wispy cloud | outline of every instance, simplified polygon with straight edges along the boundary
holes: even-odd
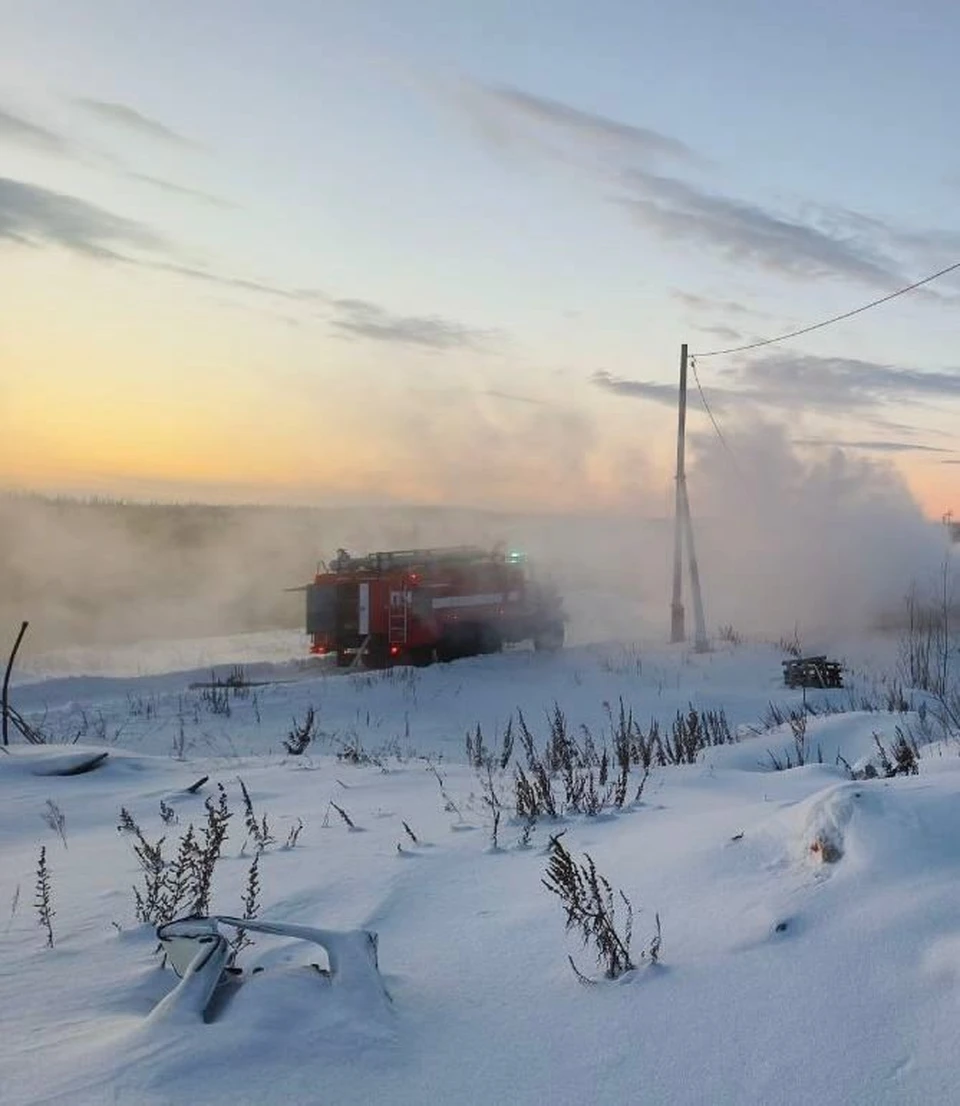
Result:
[[[15,242],[19,245],[55,246],[96,259],[172,274],[235,290],[264,294],[290,301],[319,304],[328,300],[322,292],[311,289],[294,289],[217,273],[179,262],[171,244],[150,226],[117,215],[89,202],[30,183],[0,177],[0,239]],[[133,254],[129,250],[146,252]]]
[[[171,261],[149,260],[121,258],[119,259],[148,269],[172,274],[234,290],[264,295],[292,302],[310,305],[326,305],[330,298],[320,290],[288,288],[278,285],[237,277],[233,277],[188,265]]]
[[[191,199],[207,205],[223,209],[235,209],[237,205],[222,198],[195,188],[182,185],[144,173],[132,171],[124,171],[123,175],[129,179],[145,184],[169,194]]]
[[[947,438],[951,437],[948,431],[931,427],[920,428],[910,424],[897,421],[874,414],[868,417],[869,424],[875,432],[879,432],[885,436],[915,436],[919,434],[926,438],[933,437]]]
[[[809,438],[805,439],[794,439],[794,444],[800,446],[837,448],[869,452],[893,454],[915,452],[943,454],[956,452],[949,449],[922,444],[905,442],[893,440],[853,440],[822,438]]]
[[[945,263],[954,259],[960,250],[960,231],[949,228],[904,227],[842,206],[807,203],[801,209],[803,214],[815,221],[831,234],[867,242],[882,242],[890,251],[942,259]]]
[[[512,132],[513,138],[521,138],[523,128],[546,128],[560,138],[571,138],[597,146],[639,157],[644,161],[662,158],[692,162],[698,160],[693,151],[682,141],[648,127],[613,119],[604,115],[580,109],[551,98],[541,96],[510,86],[493,86],[472,84],[467,86],[463,102],[468,111],[482,114],[484,122],[489,123],[491,114],[499,116],[500,127]]]
[[[497,399],[506,402],[537,406],[547,406],[547,401],[540,399],[519,394],[511,393],[491,388],[483,390],[481,394],[491,398]]]
[[[208,270],[181,260],[174,245],[147,225],[114,214],[92,203],[29,183],[0,177],[0,242],[13,242],[20,246],[54,246],[101,261],[179,277],[230,290],[270,297],[303,307],[316,317],[324,317],[334,332],[344,336],[436,350],[467,349],[486,352],[496,348],[504,337],[500,331],[478,329],[435,315],[413,316],[396,314],[376,304],[362,299],[333,298],[320,289],[289,287]]]
[[[175,131],[166,125],[125,104],[91,98],[80,97],[74,99],[74,103],[89,113],[106,122],[117,125],[151,138],[183,147],[197,148],[198,144]]]
[[[777,355],[746,362],[717,374],[722,382],[718,385],[701,371],[708,400],[713,409],[735,408],[743,411],[749,405],[793,412],[814,411],[830,416],[852,411],[864,417],[891,403],[922,403],[939,404],[960,400],[960,370],[921,370],[855,359]],[[672,407],[676,405],[676,385],[652,381],[625,379],[600,370],[592,375],[592,383],[606,391],[623,397],[653,402]],[[697,392],[691,388],[691,403],[698,403]]]
[[[723,374],[728,386],[736,389],[744,399],[781,407],[813,408],[835,412],[856,408],[870,408],[893,402],[938,402],[960,399],[960,370],[922,370],[858,359],[817,357],[806,355],[793,356],[781,354],[753,360]]]
[[[740,316],[749,315],[757,315],[761,313],[741,303],[732,300],[709,297],[691,293],[676,289],[670,293],[672,297],[690,310]]]
[[[72,152],[72,148],[65,138],[46,128],[0,108],[0,140],[14,143],[43,152],[68,157]]]
[[[513,393],[490,387],[482,388],[465,384],[454,384],[441,387],[421,387],[413,386],[406,391],[412,394],[419,394],[445,400],[468,401],[475,405],[480,398],[493,399],[506,404],[517,404],[523,407],[547,407],[552,405],[549,400]]]
[[[704,162],[685,142],[648,127],[625,122],[512,87],[494,87],[469,84],[459,103],[476,127],[498,150],[521,150],[571,166],[586,168],[602,184],[606,197],[628,215],[637,226],[667,242],[688,242],[726,260],[794,278],[838,277],[889,290],[950,249],[960,249],[960,231],[901,228],[879,218],[840,207],[804,202],[789,210],[757,200],[742,199],[659,170],[665,161],[683,173]]]
[[[695,328],[703,333],[710,334],[726,342],[740,342],[744,340],[744,335],[739,331],[731,327],[718,324],[716,325],[699,325]]]
[[[113,214],[100,207],[74,197],[16,180],[0,177],[0,239],[59,246],[77,253],[103,257],[113,255],[115,247],[156,249],[163,247],[164,241],[156,232],[142,224]]]
[[[334,330],[344,336],[438,350],[461,348],[477,350],[487,349],[502,337],[498,332],[473,328],[458,322],[437,316],[407,316],[393,314],[377,304],[358,299],[337,299],[332,302],[334,316],[331,324]]]
[[[864,240],[838,234],[813,223],[775,212],[760,205],[727,197],[673,178],[638,170],[623,173],[625,192],[617,201],[637,224],[669,242],[686,241],[709,247],[729,261],[750,263],[760,268],[795,277],[846,276],[878,287],[891,288],[903,278],[895,261],[876,246]]]
[[[645,400],[671,407],[676,407],[678,394],[676,385],[618,377],[604,370],[598,370],[591,376],[591,382],[596,386],[610,393],[628,398]]]
[[[147,173],[126,169],[120,159],[92,149],[85,149],[75,141],[49,128],[33,122],[0,107],[0,142],[6,142],[60,157],[72,159],[92,167],[148,186],[172,195],[180,196],[210,206],[226,209],[237,207],[228,201],[199,189],[180,184]]]

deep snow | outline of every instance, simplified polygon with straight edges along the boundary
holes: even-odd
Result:
[[[845,711],[809,721],[808,740],[824,762],[775,773],[768,755],[791,747],[789,728],[753,735],[771,703],[797,706],[802,695],[782,688],[779,650],[769,645],[728,646],[701,657],[680,649],[618,645],[573,648],[552,659],[521,651],[422,670],[344,676],[302,661],[299,637],[257,654],[257,640],[177,647],[165,661],[37,666],[13,687],[16,707],[79,748],[110,748],[104,768],[68,779],[34,774],[40,761],[65,750],[17,748],[0,759],[0,1031],[4,1045],[0,1090],[4,1104],[159,1103],[948,1103],[956,1100],[960,1063],[953,1041],[960,993],[960,757],[951,742],[926,747],[919,777],[851,781],[836,756],[856,766],[914,716],[855,710],[864,696],[883,700],[895,659],[894,642],[823,643],[849,662],[852,689],[810,696]],[[538,824],[528,849],[517,846],[522,827],[505,818],[496,853],[476,774],[465,762],[464,734],[479,723],[491,744],[518,707],[541,738],[554,703],[600,738],[621,696],[641,721],[669,722],[679,708],[723,708],[744,740],[706,751],[696,765],[654,769],[641,802],[615,814],[564,819],[565,843],[576,856],[586,850],[636,908],[634,948],[640,954],[659,912],[663,928],[662,962],[590,988],[576,981],[566,957],[595,975],[589,952],[564,933],[562,907],[541,884],[550,824]],[[219,780],[237,813],[214,883],[213,909],[237,915],[247,873],[238,776],[278,839],[260,859],[261,918],[329,928],[375,930],[388,999],[360,988],[332,987],[305,965],[316,955],[308,946],[257,936],[240,960],[250,974],[210,1024],[166,1024],[148,1016],[177,980],[158,960],[151,928],[134,923],[132,886],[140,877],[129,838],[115,828],[124,805],[150,837],[179,837]],[[201,697],[213,662],[244,662],[246,678],[262,684],[217,715]],[[32,905],[37,853],[43,843],[52,874],[56,946],[47,950]],[[323,734],[302,758],[285,755],[281,739],[312,703]],[[49,799],[64,811],[66,847],[40,817]],[[828,833],[843,855],[825,865],[809,845]],[[336,758],[346,745],[377,755],[380,764],[355,765]],[[299,818],[305,824],[295,849],[281,847]],[[180,824],[162,825],[160,800],[173,806]],[[206,773],[211,781],[195,796],[184,789]],[[352,830],[331,810],[331,799],[350,814]]]

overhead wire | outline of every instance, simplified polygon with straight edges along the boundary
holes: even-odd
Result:
[[[747,500],[756,511],[758,517],[763,517],[764,513],[759,502],[756,473],[746,469],[740,462],[736,453],[729,443],[724,432],[705,395],[696,365],[696,354],[689,357],[689,365],[693,374],[700,400],[736,476],[747,495]],[[799,502],[797,489],[788,487],[780,489],[780,497],[792,502]]]
[[[917,289],[960,269],[959,260],[925,277],[865,304],[804,327],[770,338],[732,347],[691,354],[690,363],[701,401],[721,444],[735,466],[739,470],[735,456],[705,395],[697,368],[697,358],[721,356],[750,351],[792,339],[827,327],[863,313]]]
[[[923,278],[860,306],[810,325],[770,338],[764,339],[734,347],[699,352],[694,355],[700,358],[720,356],[749,351],[771,345],[811,333],[863,313],[919,288],[960,269],[960,260]]]
[[[737,462],[732,450],[705,395],[698,373],[696,361],[696,355],[690,357],[690,365],[696,384],[701,402],[723,447],[737,468]]]

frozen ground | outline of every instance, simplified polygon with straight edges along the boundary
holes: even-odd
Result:
[[[777,773],[770,758],[793,748],[790,727],[755,734],[771,703],[797,707],[801,695],[782,688],[779,650],[771,645],[724,646],[705,656],[649,645],[576,646],[551,659],[523,651],[422,670],[345,676],[303,661],[298,635],[269,637],[156,648],[150,656],[36,659],[12,690],[16,708],[73,748],[109,748],[106,766],[81,777],[42,776],[44,759],[66,750],[17,747],[0,761],[0,1018],[2,1103],[477,1103],[947,1103],[956,1101],[960,1060],[953,1042],[960,1001],[960,757],[951,742],[924,747],[919,776],[852,781],[836,755],[857,766],[917,715],[851,709],[885,701],[897,650],[891,641],[816,644],[847,660],[853,687],[812,697],[844,711],[811,719],[807,736],[814,763]],[[154,933],[134,920],[133,885],[142,882],[130,835],[116,831],[121,806],[129,810],[150,841],[166,834],[168,855],[220,781],[235,813],[214,882],[212,909],[237,915],[252,858],[243,824],[239,777],[276,839],[259,860],[261,918],[333,928],[376,930],[388,1001],[360,987],[334,986],[304,964],[316,955],[309,947],[260,936],[240,955],[247,977],[210,1023],[156,1024],[147,1015],[177,980],[154,954]],[[540,740],[547,736],[547,712],[560,705],[573,732],[586,725],[599,743],[622,697],[645,729],[652,718],[667,729],[679,708],[722,709],[743,740],[704,751],[696,764],[654,769],[640,801],[614,813],[540,822],[522,848],[522,825],[505,811],[496,852],[477,774],[466,762],[464,734],[479,724],[492,746],[519,708]],[[597,976],[589,951],[564,932],[562,906],[543,886],[548,835],[560,830],[575,857],[585,851],[635,905],[634,948],[637,958],[662,918],[661,962],[591,987],[577,982],[566,955]],[[55,946],[49,950],[32,905],[40,845],[51,867]],[[205,687],[212,664],[241,664],[252,689],[229,698],[229,715]],[[282,739],[312,704],[321,732],[303,757],[288,756]],[[40,817],[51,799],[64,814],[65,843]],[[495,778],[505,804],[513,799],[512,766]],[[811,844],[835,843],[840,859],[825,864]],[[294,849],[282,846],[299,819],[304,825]],[[211,778],[196,796],[185,789],[203,774]],[[161,822],[160,800],[173,809],[175,823]]]

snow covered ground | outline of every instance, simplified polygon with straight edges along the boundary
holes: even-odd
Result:
[[[897,647],[890,640],[816,643],[849,665],[848,689],[807,694],[839,711],[808,720],[806,765],[774,772],[771,761],[795,750],[791,726],[763,729],[771,705],[796,709],[803,696],[782,687],[780,649],[766,644],[722,645],[706,656],[659,646],[611,644],[570,648],[554,658],[521,651],[426,669],[344,675],[303,659],[299,635],[264,635],[238,642],[196,643],[140,655],[36,658],[12,689],[16,709],[71,748],[18,746],[0,760],[0,1099],[4,1103],[410,1103],[947,1103],[956,1101],[960,1062],[954,1041],[960,998],[960,756],[951,741],[923,747],[918,776],[853,780],[838,756],[856,769],[919,716],[862,708],[887,702]],[[259,934],[239,956],[245,982],[229,988],[210,1022],[157,1022],[149,1013],[178,981],[156,954],[153,929],[135,921],[133,885],[143,885],[131,834],[117,831],[122,806],[170,858],[187,826],[205,822],[204,800],[222,783],[235,816],[213,882],[212,910],[239,915],[253,854],[243,822],[241,779],[275,840],[259,858],[260,918],[344,930],[373,929],[387,996],[344,978],[338,986],[310,966],[317,948]],[[704,750],[694,765],[654,767],[639,802],[631,802],[642,772],[634,767],[624,809],[538,821],[525,846],[523,822],[512,816],[514,761],[492,775],[505,807],[495,851],[479,773],[466,762],[465,734],[479,726],[493,750],[519,709],[542,744],[557,705],[573,734],[607,742],[622,699],[644,730],[654,718],[667,733],[678,710],[723,710],[739,741]],[[559,832],[575,858],[586,852],[634,905],[635,971],[609,982],[564,924],[563,906],[543,885],[549,835]],[[50,868],[55,946],[48,949],[33,903],[40,846]],[[83,776],[48,776],[49,760],[89,748],[111,751],[104,766]],[[289,756],[282,741],[312,705],[319,732],[303,756]],[[226,698],[206,685],[236,664],[252,686]],[[640,961],[658,914],[664,935],[659,964]],[[566,959],[570,953],[597,986],[579,983]],[[50,824],[51,802],[63,814],[63,837]],[[283,847],[302,819],[295,846]]]

